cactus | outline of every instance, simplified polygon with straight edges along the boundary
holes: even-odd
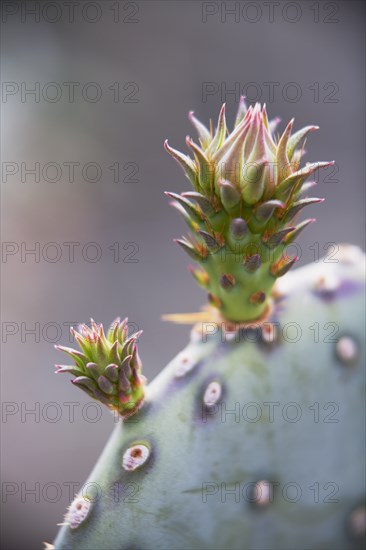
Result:
[[[63,348],[74,360],[75,366],[58,366],[56,371],[74,374],[73,383],[120,414],[120,420],[89,478],[88,491],[74,497],[53,547],[57,549],[155,550],[212,549],[361,549],[365,536],[363,446],[364,424],[364,255],[356,246],[339,245],[336,260],[328,258],[287,273],[296,260],[287,256],[286,248],[311,221],[294,222],[303,207],[322,200],[303,198],[313,184],[304,181],[318,168],[329,163],[309,164],[300,169],[304,137],[317,127],[311,125],[291,135],[292,120],[278,140],[273,136],[275,122],[268,121],[265,107],[246,108],[242,98],[233,131],[228,134],[223,106],[215,133],[189,114],[198,133],[200,145],[186,138],[195,160],[165,145],[166,149],[182,166],[194,189],[181,195],[167,193],[190,227],[191,236],[177,241],[200,266],[191,268],[193,276],[209,294],[209,306],[197,315],[171,317],[176,320],[201,320],[193,326],[188,346],[145,388],[135,336],[127,338],[126,321],[113,324],[106,337],[100,324],[74,333],[82,352]]]

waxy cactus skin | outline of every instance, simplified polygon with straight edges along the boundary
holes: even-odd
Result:
[[[190,342],[145,389],[134,340],[119,349],[120,370],[127,355],[140,383],[130,389],[145,394],[138,407],[126,411],[120,398],[121,384],[103,395],[109,408],[119,409],[121,418],[87,482],[97,484],[100,492],[75,496],[53,546],[58,550],[224,550],[357,550],[363,548],[365,537],[365,477],[364,466],[365,364],[365,256],[356,246],[338,245],[336,255],[287,273],[291,261],[283,258],[285,247],[309,222],[293,225],[293,217],[313,199],[301,203],[300,192],[311,188],[297,172],[288,172],[286,185],[277,177],[275,183],[264,175],[269,154],[276,157],[286,171],[286,156],[299,162],[302,153],[294,153],[309,128],[290,138],[291,122],[273,149],[266,136],[264,149],[257,154],[257,140],[271,129],[264,108],[247,109],[241,101],[235,127],[254,132],[247,148],[243,143],[244,158],[254,158],[262,164],[261,190],[242,182],[239,174],[222,182],[205,162],[225,146],[226,130],[222,109],[216,134],[210,132],[190,114],[200,136],[200,147],[186,141],[194,153],[195,161],[169,148],[169,152],[180,161],[194,186],[194,191],[170,196],[187,221],[193,235],[180,243],[201,267],[191,269],[198,282],[208,290],[210,303],[217,314],[193,327]],[[98,366],[91,369],[79,356],[72,355],[79,369],[90,372],[98,391],[111,389],[98,377],[106,375],[105,368],[111,363],[109,353],[103,362],[95,354],[97,348],[86,348],[86,355]],[[235,242],[257,244],[257,251],[247,255],[241,246],[234,248]],[[91,330],[104,335],[103,327],[95,324]],[[226,250],[235,253],[219,255],[215,247]],[[79,377],[70,367],[58,367]]]

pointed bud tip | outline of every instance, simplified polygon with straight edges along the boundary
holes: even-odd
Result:
[[[271,164],[271,161],[264,157],[263,157],[259,160],[258,165],[259,166],[263,166],[265,167]]]
[[[244,237],[247,233],[248,232],[248,228],[247,224],[244,219],[240,218],[236,218],[234,219],[233,219],[230,225],[230,231],[234,238],[240,238]]]
[[[246,106],[245,99],[246,99],[244,95],[242,95],[240,96],[239,105],[239,109],[240,107],[242,108],[244,107],[247,111]]]
[[[219,187],[226,188],[224,187],[235,188],[235,186],[227,180],[223,179],[220,179],[218,182]]]

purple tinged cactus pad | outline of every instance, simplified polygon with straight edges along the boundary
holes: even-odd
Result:
[[[356,246],[338,245],[335,256],[287,273],[297,259],[286,255],[286,248],[313,219],[298,222],[297,218],[304,207],[322,200],[303,197],[314,183],[305,180],[318,168],[329,163],[313,163],[300,168],[304,139],[316,126],[307,127],[292,134],[293,120],[277,139],[274,134],[275,121],[268,121],[265,106],[246,107],[242,98],[232,133],[227,131],[224,106],[220,112],[216,130],[206,128],[191,112],[189,117],[199,135],[199,144],[187,138],[192,158],[165,145],[168,151],[182,166],[194,190],[169,195],[189,226],[190,236],[177,241],[200,267],[190,267],[195,280],[207,291],[210,307],[194,317],[199,321],[192,329],[189,345],[145,388],[134,335],[128,338],[125,322],[113,324],[106,337],[100,324],[74,332],[81,351],[61,348],[74,359],[74,366],[58,366],[57,371],[73,374],[73,383],[120,414],[120,420],[88,480],[99,487],[99,494],[76,495],[53,546],[58,549],[156,550],[295,550],[348,550],[362,548],[365,541],[365,484],[364,457],[365,381],[364,309],[365,303],[365,256]]]

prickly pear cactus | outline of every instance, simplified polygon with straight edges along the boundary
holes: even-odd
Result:
[[[279,140],[275,139],[264,108],[247,109],[241,100],[235,128],[228,136],[223,109],[215,134],[190,115],[200,135],[200,147],[187,139],[195,160],[165,146],[183,166],[195,190],[180,196],[171,194],[175,205],[184,215],[193,235],[179,242],[202,267],[191,269],[197,281],[208,290],[210,307],[194,317],[201,320],[193,328],[189,345],[146,387],[136,346],[137,335],[128,337],[125,322],[113,324],[106,337],[100,324],[76,334],[81,351],[66,349],[76,366],[58,366],[57,371],[75,375],[74,383],[118,413],[121,418],[87,483],[88,491],[77,496],[65,515],[65,522],[53,544],[56,549],[106,549],[110,550],[257,549],[361,549],[365,538],[364,471],[364,302],[365,257],[357,247],[340,245],[335,256],[283,275],[294,261],[286,256],[286,247],[306,224],[293,225],[293,220],[303,206],[320,200],[300,198],[310,186],[304,182],[316,165],[299,168],[301,153],[297,149],[312,126],[291,135],[292,121]],[[254,162],[259,167],[256,174],[243,170]]]

